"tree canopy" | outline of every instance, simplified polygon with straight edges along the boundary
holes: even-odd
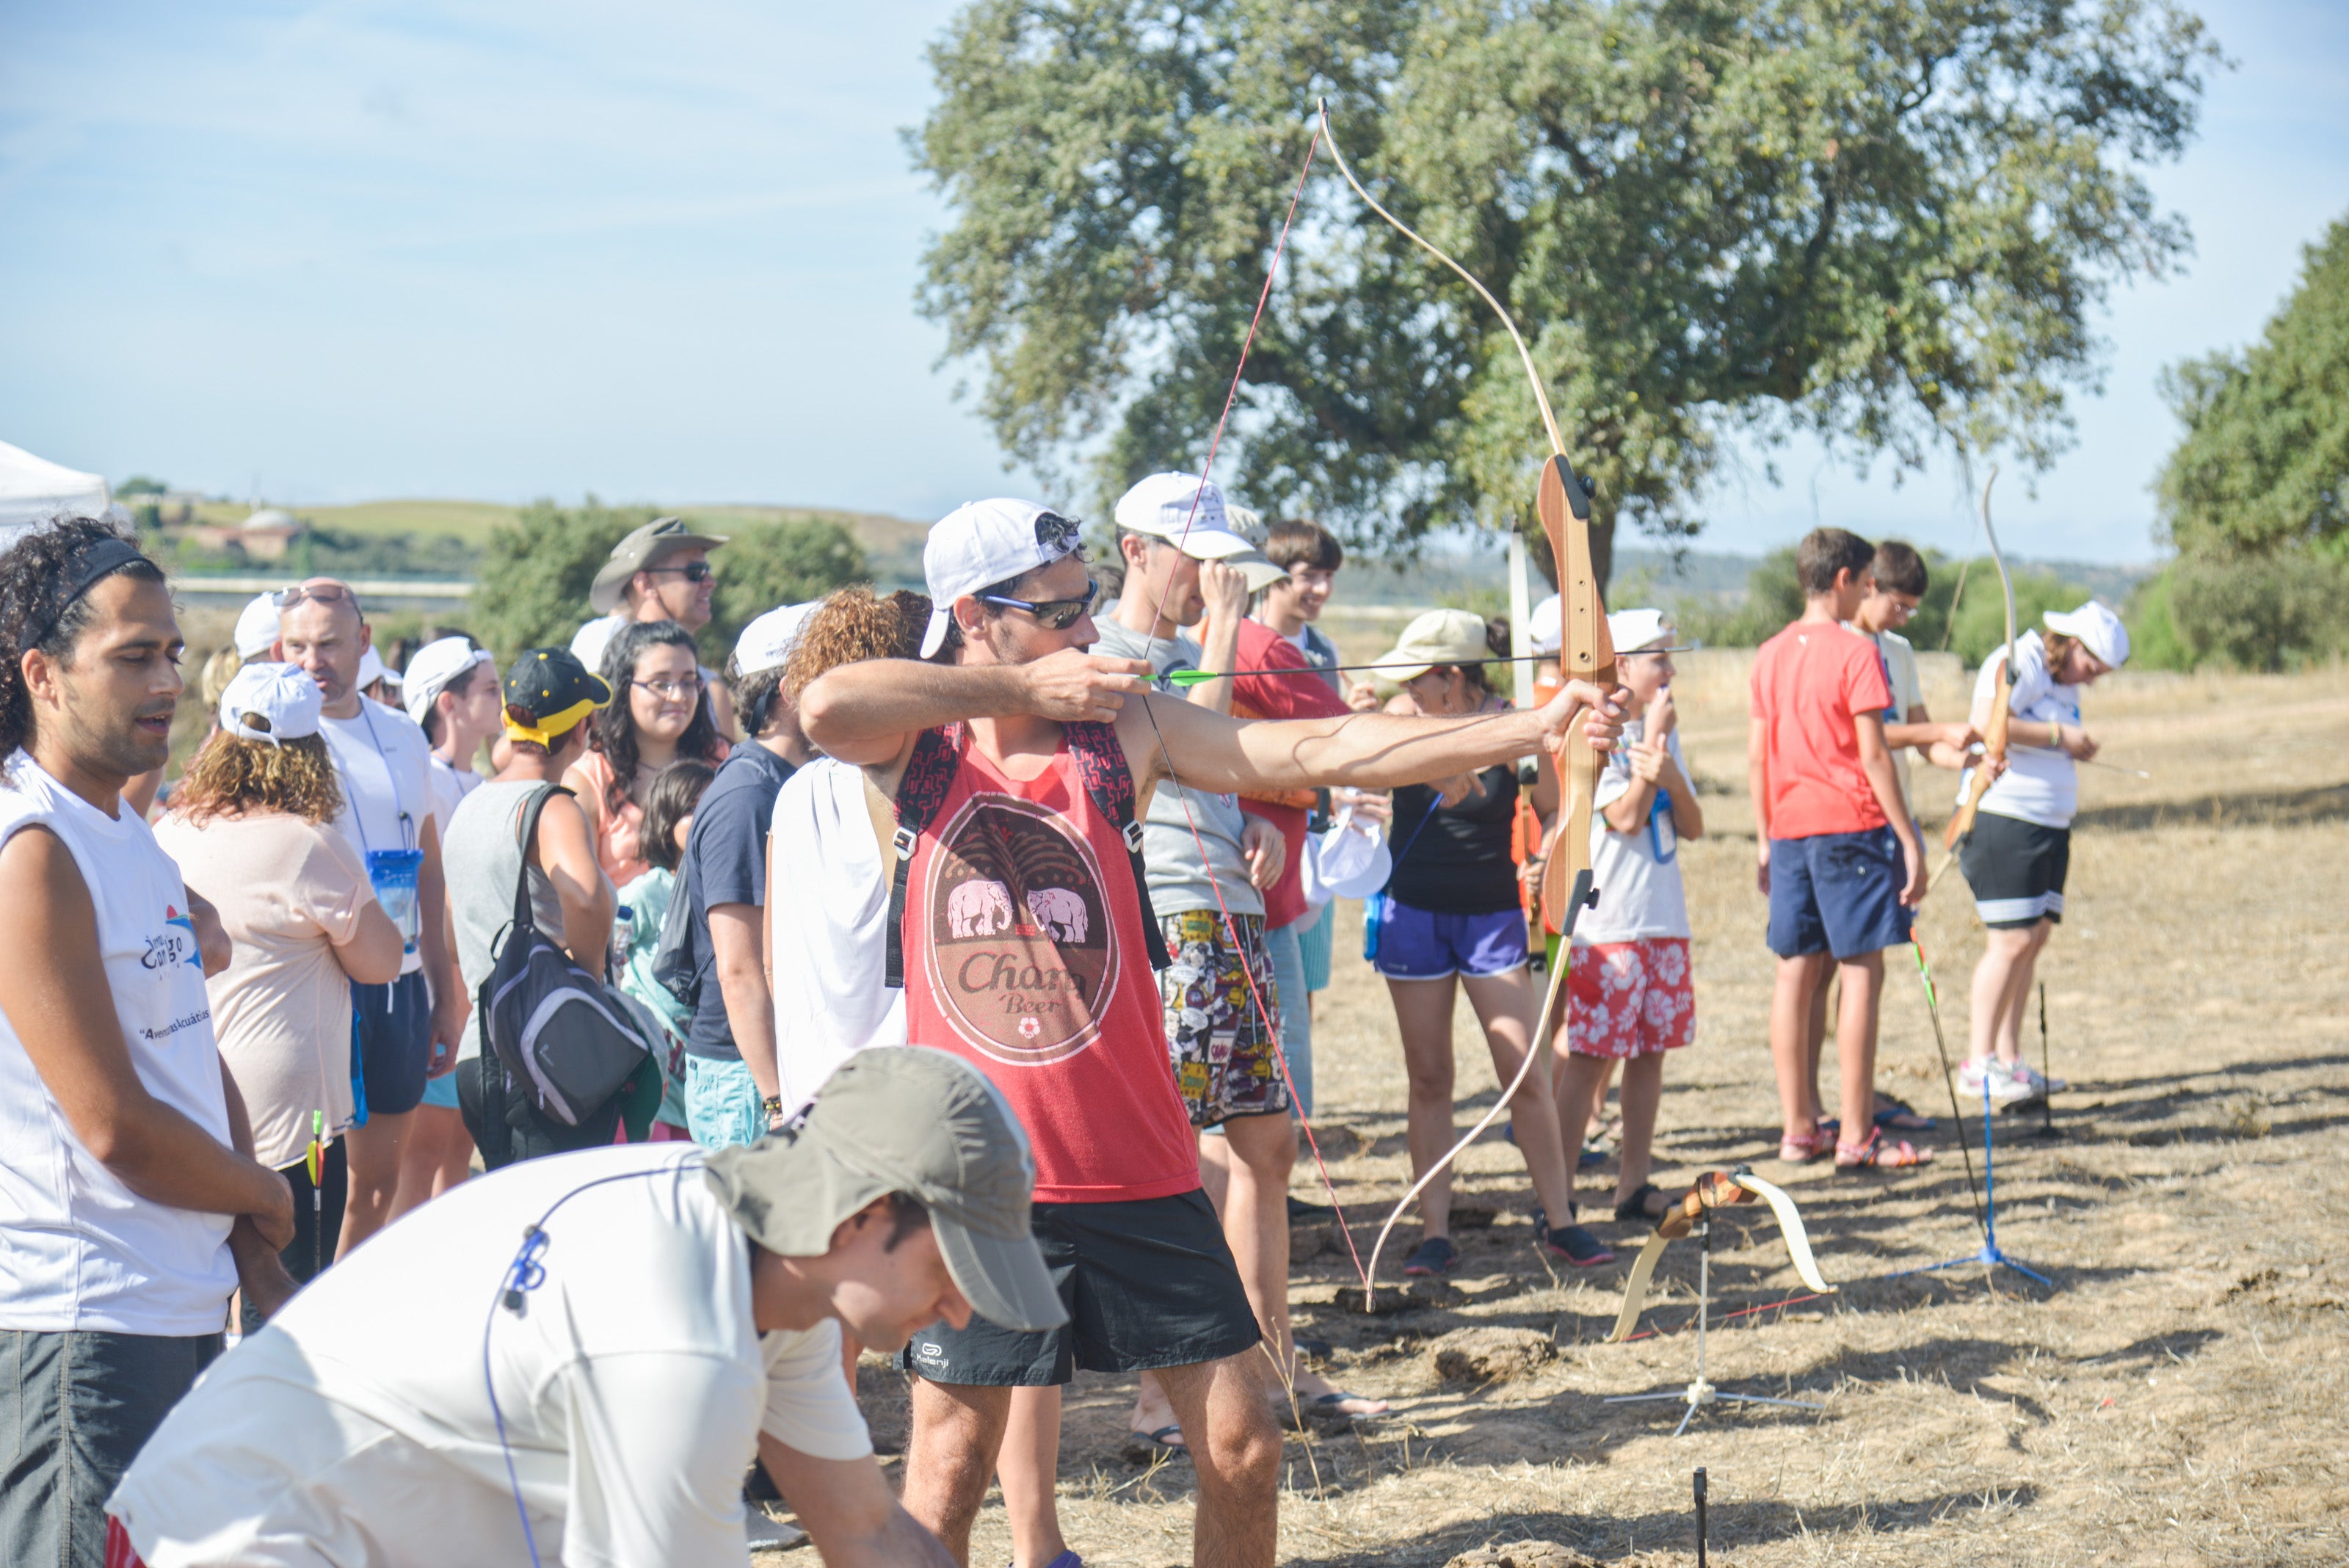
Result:
[[[2296,547],[2339,547],[2349,544],[2349,218],[2343,218],[2309,248],[2301,282],[2269,322],[2260,341],[2243,352],[2222,352],[2176,366],[2165,376],[2164,390],[2187,429],[2157,482],[2163,519],[2173,543],[2188,556],[2260,555]]]
[[[1664,536],[1697,531],[1695,504],[1729,435],[1814,431],[1853,455],[1918,466],[1935,445],[2008,449],[2042,466],[2068,441],[2065,389],[2095,383],[2100,348],[2089,318],[2116,277],[2173,269],[2189,244],[2182,221],[2160,213],[2139,171],[2191,139],[2210,47],[2199,19],[2167,0],[973,0],[930,53],[942,98],[911,146],[954,215],[928,249],[921,306],[982,369],[977,403],[1010,454],[1071,483],[1075,462],[1104,496],[1153,468],[1198,466],[1226,392],[1323,93],[1347,155],[1381,201],[1461,260],[1506,302],[1530,342],[1578,463],[1599,479],[1602,548],[1619,516]],[[1542,437],[1508,340],[1466,289],[1359,205],[1322,154],[1316,161],[1217,468],[1242,500],[1319,517],[1359,545],[1387,547],[1444,524],[1524,523]]]

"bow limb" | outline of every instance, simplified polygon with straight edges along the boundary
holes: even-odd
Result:
[[[1954,862],[1971,837],[1981,802],[1992,781],[1993,764],[2004,763],[2008,753],[2011,713],[2010,701],[2015,672],[2016,604],[2011,576],[1996,537],[1991,515],[1990,494],[1999,471],[1994,464],[1985,480],[1980,501],[1981,523],[2002,588],[2005,639],[1994,680],[1992,707],[1983,729],[1983,761],[1972,769],[1965,795],[1946,831],[1948,857],[1931,879],[1936,883]]]
[[[1733,1175],[1734,1181],[1744,1190],[1763,1199],[1770,1207],[1780,1226],[1796,1270],[1806,1283],[1822,1294],[1837,1293],[1837,1287],[1827,1282],[1819,1271],[1800,1215],[1790,1196],[1785,1190],[1742,1169]]]
[[[1660,1231],[1651,1235],[1644,1243],[1627,1279],[1624,1296],[1615,1325],[1604,1343],[1619,1344],[1629,1339],[1635,1329],[1644,1307],[1645,1294],[1656,1267],[1671,1240]]]

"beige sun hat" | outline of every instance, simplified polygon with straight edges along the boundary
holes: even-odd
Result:
[[[1409,622],[1394,648],[1373,663],[1376,678],[1399,684],[1413,680],[1434,667],[1482,663],[1492,659],[1484,618],[1465,609],[1449,608],[1428,611]]]

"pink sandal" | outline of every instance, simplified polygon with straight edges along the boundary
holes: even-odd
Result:
[[[1794,1164],[1807,1163],[1835,1147],[1835,1133],[1816,1127],[1809,1135],[1783,1135],[1778,1158],[1785,1163]]]
[[[1838,1169],[1877,1168],[1907,1168],[1930,1163],[1935,1152],[1930,1148],[1920,1149],[1905,1140],[1889,1145],[1884,1141],[1881,1128],[1873,1128],[1865,1142],[1859,1145],[1837,1143],[1836,1147],[1836,1165]]]

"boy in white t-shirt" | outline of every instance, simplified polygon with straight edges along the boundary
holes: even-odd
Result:
[[[1614,1217],[1619,1222],[1651,1223],[1671,1202],[1648,1179],[1664,1054],[1694,1039],[1689,919],[1676,846],[1702,836],[1703,821],[1680,745],[1671,690],[1673,629],[1657,609],[1633,609],[1609,616],[1619,680],[1629,694],[1623,742],[1609,757],[1596,792],[1591,855],[1599,901],[1577,924],[1569,976],[1565,1067],[1556,1088],[1565,1147],[1578,1148],[1597,1087],[1615,1063],[1621,1063],[1622,1136]]]

